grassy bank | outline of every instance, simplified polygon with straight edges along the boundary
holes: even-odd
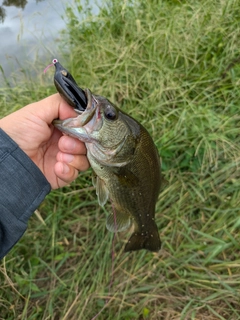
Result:
[[[103,210],[99,207],[91,180],[90,170],[80,176],[71,186],[52,192],[40,207],[38,214],[31,218],[26,234],[7,256],[0,266],[0,319],[55,319],[88,320],[93,318],[104,304],[106,298],[111,299],[97,319],[143,320],[181,320],[185,319],[208,320],[240,320],[240,251],[239,240],[240,218],[240,182],[239,177],[240,153],[239,118],[240,40],[240,6],[238,0],[220,1],[213,0],[165,1],[132,1],[108,0],[108,8],[103,6],[97,16],[93,16],[87,6],[76,1],[76,7],[67,9],[68,25],[59,48],[67,48],[65,54],[68,68],[82,87],[89,87],[94,92],[106,96],[142,123],[152,135],[161,156],[163,173],[167,181],[159,197],[156,209],[156,219],[163,244],[161,251],[155,255],[146,251],[124,254],[122,248],[128,236],[120,234],[115,246],[116,253],[113,285],[109,293],[108,287],[111,277],[111,247],[112,235],[105,229],[105,217],[110,205]],[[49,71],[47,77],[36,79],[34,86],[26,74],[26,83],[17,82],[14,88],[7,87],[1,90],[1,115],[55,92],[51,79],[53,71]]]

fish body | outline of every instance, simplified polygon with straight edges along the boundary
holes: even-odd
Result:
[[[145,249],[155,252],[160,249],[161,244],[155,219],[155,207],[160,189],[161,179],[159,155],[151,137],[145,128],[137,121],[119,109],[107,99],[101,96],[94,95],[87,89],[85,93],[88,101],[86,110],[76,117],[64,120],[56,120],[53,122],[56,127],[63,132],[79,139],[86,144],[87,152],[87,156],[93,170],[93,184],[95,185],[99,203],[102,207],[110,199],[114,211],[107,218],[107,230],[114,232],[118,232],[128,229],[134,222],[134,231],[125,247],[125,251],[131,251]]]

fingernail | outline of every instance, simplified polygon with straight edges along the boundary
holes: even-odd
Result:
[[[63,163],[62,164],[62,172],[63,174],[67,174],[70,170],[69,166],[67,164]]]
[[[69,153],[70,152],[72,151],[70,150],[74,150],[76,146],[76,142],[75,139],[74,139],[70,137],[66,136],[65,139],[65,146]]]
[[[69,141],[69,148],[72,150],[74,150],[76,146],[76,142],[75,139],[71,139],[71,141]]]
[[[62,156],[62,161],[64,161],[66,163],[71,163],[73,161],[74,157],[72,154],[67,154],[63,153]]]

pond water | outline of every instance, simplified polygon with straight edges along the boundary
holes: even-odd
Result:
[[[37,58],[45,57],[48,64],[54,53],[54,49],[56,49],[56,44],[54,40],[58,35],[59,31],[64,28],[65,22],[62,17],[64,13],[64,3],[56,1],[22,0],[3,1],[3,5],[1,6],[0,37],[1,48],[0,53],[0,64],[6,77],[9,78],[11,73],[15,71],[17,67],[26,65]]]
[[[56,50],[58,45],[57,40],[60,31],[65,28],[66,22],[64,19],[65,5],[74,5],[74,0],[63,1],[49,0],[4,0],[1,5],[1,0],[0,1],[0,65],[6,78],[11,79],[12,72],[16,72],[16,68],[27,67],[28,63],[34,61],[42,61],[46,62],[46,65],[50,63],[52,58],[56,56],[60,59],[59,54]],[[0,81],[3,76],[3,74],[0,74]],[[92,9],[96,12],[96,8],[96,7]]]

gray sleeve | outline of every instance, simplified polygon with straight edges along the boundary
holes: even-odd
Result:
[[[18,146],[4,131],[0,129],[0,259],[4,257],[14,245],[22,236],[26,229],[28,220],[35,210],[44,199],[47,194],[51,191],[51,187],[43,174],[40,170],[34,163]]]

